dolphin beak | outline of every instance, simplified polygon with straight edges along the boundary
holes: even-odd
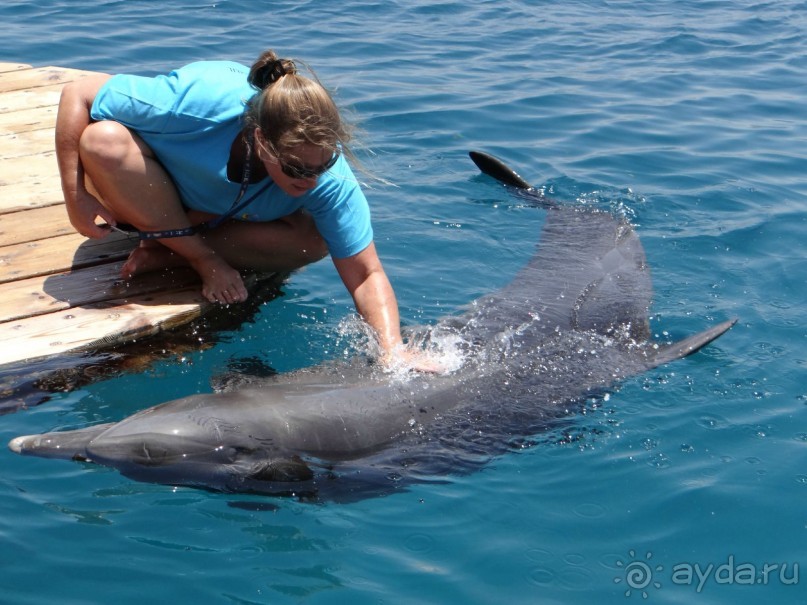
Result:
[[[21,454],[23,449],[24,443],[32,436],[21,436],[13,439],[7,444],[10,450],[18,454]]]

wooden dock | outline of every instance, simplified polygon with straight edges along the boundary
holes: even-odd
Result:
[[[125,284],[119,276],[120,267],[138,240],[116,233],[103,240],[88,240],[74,231],[65,212],[54,148],[54,125],[60,93],[64,84],[92,73],[60,67],[34,68],[28,65],[0,63],[0,367],[39,364],[45,359],[75,355],[106,349],[186,324],[212,307],[201,297],[198,277],[189,269],[140,276]]]

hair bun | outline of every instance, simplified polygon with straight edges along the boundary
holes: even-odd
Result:
[[[288,59],[279,59],[273,51],[266,51],[253,65],[249,74],[248,81],[255,87],[262,90],[273,84],[286,75],[297,73],[296,67],[293,61]]]

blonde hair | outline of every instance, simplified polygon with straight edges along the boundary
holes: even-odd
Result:
[[[260,91],[249,103],[245,116],[248,127],[259,128],[273,155],[292,161],[300,159],[291,155],[291,150],[301,145],[310,144],[335,153],[344,153],[352,158],[348,145],[351,138],[351,127],[343,121],[335,102],[310,69],[312,78],[300,75],[294,61],[290,59],[280,59],[271,49],[261,55],[251,67],[248,80],[251,85]]]

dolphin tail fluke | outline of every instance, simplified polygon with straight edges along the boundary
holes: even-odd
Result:
[[[85,460],[88,458],[86,452],[88,444],[95,438],[112,426],[115,423],[109,423],[72,431],[56,432],[16,437],[9,442],[8,446],[11,451],[23,455],[33,455],[41,457],[52,458]]]
[[[699,350],[719,337],[731,328],[736,323],[737,319],[732,319],[714,326],[704,331],[667,346],[661,347],[651,357],[651,367],[658,366],[687,356]]]

